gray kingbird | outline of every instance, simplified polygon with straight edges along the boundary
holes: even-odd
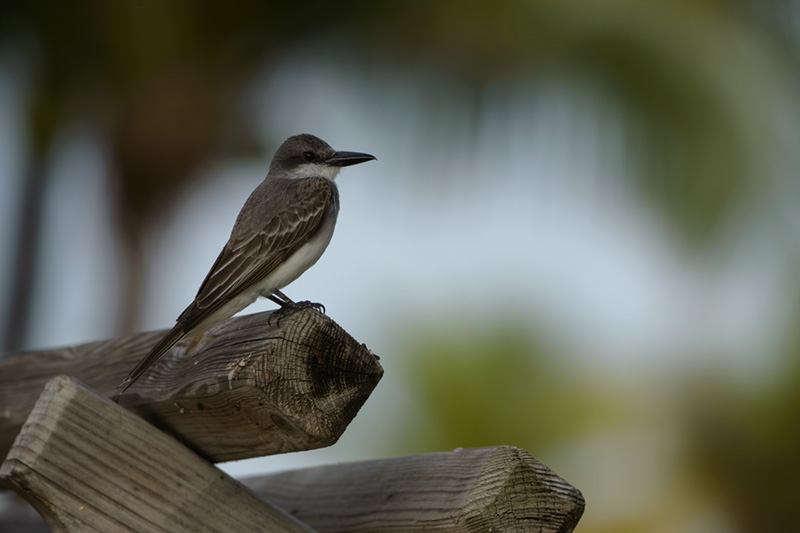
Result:
[[[288,138],[276,151],[265,179],[252,193],[239,213],[228,241],[200,287],[194,300],[177,319],[177,323],[155,346],[118,386],[115,399],[129,388],[147,369],[175,344],[185,337],[198,334],[227,319],[251,304],[260,296],[268,298],[281,306],[281,310],[305,306],[319,306],[308,302],[294,303],[279,290],[296,279],[319,259],[331,240],[339,209],[339,195],[334,180],[340,168],[377,159],[366,153],[335,151],[324,141],[312,135],[302,134]]]

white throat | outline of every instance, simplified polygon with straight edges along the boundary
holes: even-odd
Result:
[[[291,170],[287,173],[286,177],[292,179],[302,179],[312,177],[323,177],[332,181],[334,181],[340,170],[340,167],[333,166],[320,163],[304,163]]]

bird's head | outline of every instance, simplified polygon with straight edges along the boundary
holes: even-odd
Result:
[[[336,151],[322,139],[309,134],[300,134],[289,138],[279,147],[274,156],[270,168],[270,175],[292,178],[301,178],[318,176],[333,180],[338,173],[341,167],[353,165],[377,159],[369,154],[356,152]]]

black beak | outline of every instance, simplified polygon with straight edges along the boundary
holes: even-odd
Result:
[[[328,164],[341,167],[353,165],[377,159],[369,154],[354,152],[339,151],[334,153],[332,156],[325,161]]]

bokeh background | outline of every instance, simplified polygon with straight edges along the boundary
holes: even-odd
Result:
[[[340,442],[324,450],[226,464],[223,468],[238,476],[323,463],[502,444],[522,446],[582,491],[588,504],[579,532],[724,532],[799,531],[800,469],[800,277],[800,179],[800,3],[789,0],[471,0],[383,2],[98,2],[5,2],[0,13],[0,341],[3,353],[86,342],[134,331],[169,327],[191,299],[222,246],[247,195],[262,180],[274,150],[289,134],[316,133],[338,149],[371,152],[379,161],[344,170],[338,180],[343,204],[336,235],[320,262],[285,291],[292,297],[323,302],[332,318],[380,355],[387,374]],[[259,302],[245,312],[271,308]]]

